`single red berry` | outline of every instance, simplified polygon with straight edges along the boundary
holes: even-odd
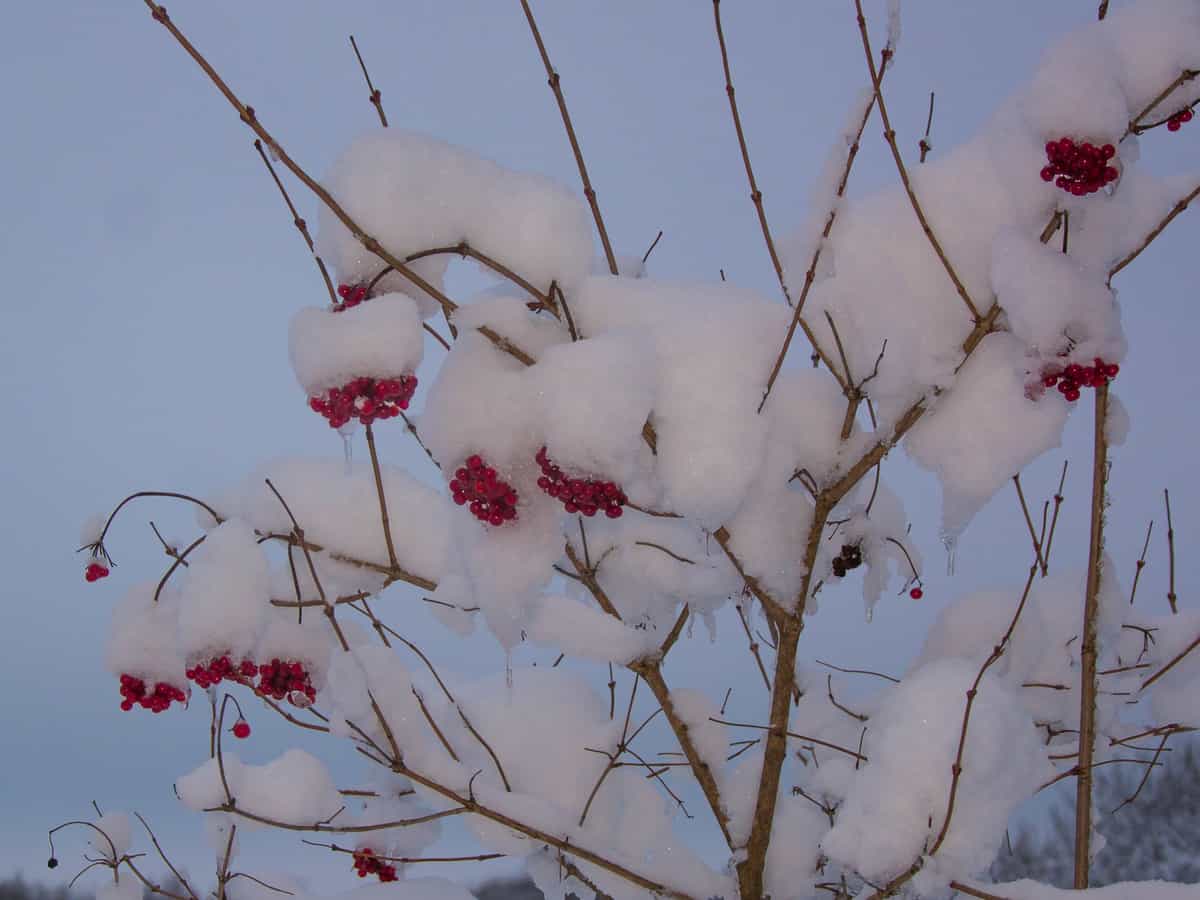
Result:
[[[911,598],[915,600],[920,600],[923,596],[923,590],[919,587],[913,587],[909,593]]]
[[[239,739],[244,739],[250,736],[251,730],[250,725],[244,719],[240,719],[233,725],[232,730],[233,735]]]

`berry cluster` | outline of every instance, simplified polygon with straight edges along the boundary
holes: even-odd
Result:
[[[608,518],[619,518],[622,514],[622,506],[627,503],[627,498],[621,489],[614,482],[591,479],[568,478],[556,464],[548,457],[546,448],[542,447],[535,456],[543,474],[538,480],[538,487],[546,493],[562,502],[568,514],[578,512],[590,517],[602,509]]]
[[[242,739],[249,737],[251,730],[249,723],[243,718],[239,718],[232,727],[231,730],[235,738]]]
[[[1119,366],[1114,363],[1106,363],[1101,357],[1095,357],[1093,365],[1085,366],[1073,363],[1060,370],[1055,367],[1044,370],[1042,380],[1043,387],[1056,387],[1068,401],[1073,402],[1079,399],[1081,387],[1098,387],[1107,383],[1119,373]]]
[[[860,547],[856,544],[847,544],[842,547],[839,556],[832,560],[833,574],[838,578],[844,577],[847,572],[862,565],[863,559]]]
[[[367,426],[377,419],[388,419],[399,415],[401,410],[406,410],[417,386],[416,375],[403,375],[394,378],[378,379],[363,377],[356,378],[339,388],[331,388],[322,396],[314,396],[309,399],[310,408],[325,417],[332,428],[339,428],[355,418]]]
[[[1089,142],[1077,144],[1067,136],[1044,145],[1049,164],[1043,167],[1040,174],[1043,181],[1054,181],[1056,186],[1076,196],[1083,196],[1097,191],[1106,185],[1117,180],[1120,172],[1108,162],[1116,156],[1116,148],[1111,144],[1097,146]]]
[[[252,660],[243,660],[236,670],[227,654],[217,657],[213,657],[208,664],[200,664],[186,670],[185,674],[188,679],[195,681],[198,686],[205,689],[219,683],[224,679],[239,680],[246,678],[252,678],[258,673],[258,668]]]
[[[123,711],[129,711],[137,704],[156,713],[166,710],[173,701],[182,703],[186,702],[186,695],[182,690],[164,682],[156,682],[153,693],[148,693],[144,680],[123,673],[120,677],[120,692],[123,698],[120,705]]]
[[[359,305],[369,299],[367,285],[361,283],[353,285],[339,285],[336,292],[342,300],[342,304],[334,304],[333,312],[340,312]]]
[[[397,880],[397,874],[394,866],[381,860],[370,848],[363,848],[354,852],[353,857],[353,864],[360,879],[372,874],[377,875],[380,882],[391,882]]]
[[[294,706],[308,706],[315,700],[316,692],[311,683],[310,677],[301,663],[294,661],[282,661],[275,657],[270,662],[259,666],[260,681],[256,688],[256,692],[281,700],[287,698]]]
[[[1169,131],[1174,132],[1178,131],[1183,125],[1191,121],[1193,117],[1193,113],[1191,107],[1187,107],[1175,113],[1167,119],[1167,127]]]
[[[495,469],[487,466],[480,455],[469,456],[464,467],[459,467],[449,485],[454,502],[461,506],[469,503],[470,512],[479,520],[497,526],[517,519],[517,509],[518,495],[511,485],[499,479]]]
[[[110,575],[110,569],[98,561],[94,560],[89,563],[85,569],[85,578],[87,582],[94,582]]]

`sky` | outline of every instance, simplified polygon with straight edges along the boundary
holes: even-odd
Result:
[[[103,668],[103,641],[110,610],[126,585],[166,565],[147,520],[181,541],[196,533],[190,513],[153,501],[130,511],[109,542],[119,567],[108,581],[85,586],[76,550],[81,523],[136,489],[214,490],[275,455],[341,453],[340,440],[307,408],[287,364],[286,323],[294,308],[324,302],[322,285],[244,126],[138,0],[15,4],[0,32],[0,95],[6,120],[0,167],[8,176],[0,256],[11,300],[0,338],[0,406],[7,446],[0,459],[0,563],[8,577],[4,588],[0,763],[0,870],[44,879],[45,828],[101,807],[141,810],[176,857],[198,873],[209,868],[197,818],[179,808],[169,785],[206,755],[207,716],[200,710],[157,716],[120,712],[115,681]],[[296,159],[318,177],[353,137],[377,124],[346,36],[356,34],[392,124],[460,144],[506,165],[578,185],[573,160],[519,4],[496,0],[176,1],[170,14]],[[697,0],[533,4],[559,73],[617,251],[640,255],[662,229],[650,272],[665,278],[728,279],[776,298],[778,291],[749,200],[724,93],[710,4]],[[1115,388],[1134,417],[1129,441],[1114,451],[1109,547],[1123,572],[1130,572],[1150,517],[1162,535],[1161,490],[1171,487],[1179,554],[1177,580],[1184,605],[1197,578],[1188,549],[1199,528],[1200,490],[1194,477],[1197,315],[1194,258],[1200,225],[1189,211],[1116,282],[1131,350]],[[724,21],[743,119],[771,222],[783,236],[807,214],[807,191],[866,76],[850,2],[724,3]],[[925,0],[905,6],[897,64],[886,88],[901,147],[914,157],[932,89],[937,94],[933,154],[966,139],[1025,77],[1053,38],[1096,14],[1091,2],[980,4]],[[868,627],[858,600],[824,604],[804,641],[841,664],[901,672],[938,608],[970,585],[1012,583],[1028,564],[1028,541],[1012,491],[999,494],[962,537],[954,577],[946,576],[937,542],[939,497],[934,480],[894,453],[886,474],[905,498],[927,561],[925,600],[884,603]],[[1082,407],[1069,424],[1064,446],[1030,467],[1025,490],[1040,499],[1052,492],[1064,454],[1073,457],[1058,563],[1079,566],[1086,558],[1086,488],[1091,419]],[[451,665],[480,674],[505,662],[496,644],[482,636],[461,649],[404,595],[397,614]],[[714,693],[755,689],[748,664],[729,683],[707,663],[714,649],[700,627],[672,666]],[[1174,135],[1153,134],[1143,150],[1162,173],[1194,172],[1200,124]],[[857,197],[896,180],[876,123],[871,124],[849,191]],[[290,839],[263,843],[265,858],[335,882],[327,856],[299,855]],[[1164,611],[1165,549],[1156,539],[1138,600]],[[423,459],[395,428],[380,435],[382,455],[432,479]],[[259,762],[293,739],[258,716]],[[60,855],[70,873],[82,842],[66,839]],[[315,227],[316,206],[296,185],[292,194]],[[468,291],[479,279],[463,271],[450,284]],[[881,25],[885,3],[869,2],[868,16]],[[741,640],[723,620],[721,639]],[[501,868],[462,873],[477,879]]]

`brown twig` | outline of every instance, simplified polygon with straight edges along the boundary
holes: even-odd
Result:
[[[1074,858],[1074,889],[1088,888],[1092,824],[1092,765],[1094,751],[1097,679],[1097,622],[1099,614],[1099,596],[1104,547],[1104,526],[1108,464],[1108,446],[1106,434],[1108,406],[1108,386],[1105,382],[1095,389],[1095,398],[1091,518],[1086,593],[1081,635],[1080,660],[1080,724],[1079,728],[1080,772],[1076,789]]]
[[[382,527],[390,563],[392,569],[397,569],[399,565],[392,537],[388,510],[372,425],[368,423],[365,427],[366,439],[370,456],[382,523]]]
[[[767,690],[771,691],[771,683],[761,656],[759,645],[753,635],[749,626],[743,606],[739,603],[735,608],[748,641],[749,649],[755,660],[757,666]]]
[[[746,140],[737,105],[720,13],[720,0],[713,0],[713,8],[715,25],[720,51],[725,80],[725,88],[747,178],[751,192],[750,197],[755,206],[765,244],[782,291],[789,307],[794,305],[786,280],[782,265],[776,249],[765,213],[762,193],[757,184],[750,158]]]
[[[569,113],[561,85],[561,78],[552,65],[532,11],[527,0],[520,1],[548,77],[548,83],[555,97],[580,175],[586,197],[589,203],[604,250],[610,273],[615,276],[619,274],[616,260],[600,210],[596,194],[591,183],[583,156]]]
[[[367,68],[353,35],[349,35],[349,39],[370,92],[369,99],[374,106],[383,127],[388,127],[388,122],[381,101],[381,91],[374,87]]]
[[[1043,560],[1048,567],[1051,549],[1061,506],[1064,500],[1063,492],[1069,461],[1064,459],[1059,485],[1053,498],[1054,505],[1049,532],[1045,540],[1045,551],[1043,555]],[[1043,569],[1042,576],[1046,577],[1049,569]]]
[[[321,257],[315,253],[315,245],[304,219],[299,213],[264,149],[261,140],[256,138],[254,145],[283,198],[293,218],[293,223],[304,240],[316,264],[328,293],[331,303],[336,305],[338,301],[332,281],[327,269]]]
[[[1190,203],[1200,195],[1200,185],[1198,185],[1176,203],[1167,214],[1146,236],[1137,247],[1120,260],[1109,270],[1109,280],[1117,274],[1136,259],[1167,227],[1174,219],[1187,209]]]
[[[819,665],[847,674],[858,674],[869,675],[881,678],[897,684],[901,683],[901,680],[892,676],[870,670],[852,669],[840,667],[818,659],[814,661]]]
[[[1177,613],[1177,598],[1175,590],[1175,553],[1173,524],[1169,499],[1169,490],[1164,489],[1164,498],[1167,520],[1167,539],[1169,555],[1169,581],[1167,597],[1172,613]]]
[[[872,52],[861,0],[854,0],[860,35],[884,131],[884,136],[890,148],[900,178],[922,230],[954,286],[956,292],[976,323],[981,322],[982,316],[931,227],[913,188],[900,152],[881,89],[880,77]],[[886,49],[884,60],[890,58],[890,49]]]
[[[1042,553],[1042,548],[1032,520],[1020,481],[1019,472],[1012,479],[1015,486],[1022,512],[1031,538],[1037,561],[1043,572],[1048,568]]]
[[[924,133],[918,144],[919,154],[919,163],[925,163],[928,154],[932,148],[929,139],[934,111],[935,94],[932,90],[930,93],[928,115]]]
[[[1140,556],[1135,565],[1135,574],[1132,581],[1130,597],[1130,606],[1134,604],[1136,592],[1141,574],[1146,564],[1146,557],[1154,523],[1151,519],[1148,527],[1142,551]]]
[[[1165,88],[1140,111],[1129,123],[1126,131],[1122,137],[1122,140],[1132,134],[1140,134],[1145,128],[1142,123],[1149,115],[1179,87],[1200,75],[1200,70],[1190,70],[1186,69],[1181,71],[1180,75]]]
[[[157,605],[162,591],[172,574],[182,565],[187,565],[185,561],[187,556],[201,544],[206,539],[207,535],[202,535],[194,541],[181,553],[174,554],[174,561],[160,580],[155,590],[153,601]]]
[[[1143,691],[1164,676],[1188,655],[1200,645],[1200,634],[1180,652],[1164,665],[1143,681],[1139,691]]]

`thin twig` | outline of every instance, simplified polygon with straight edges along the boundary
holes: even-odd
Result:
[[[881,89],[880,77],[873,55],[862,7],[862,0],[854,0],[861,40],[866,58],[880,116],[884,129],[884,136],[890,148],[900,178],[922,230],[954,286],[956,292],[976,323],[981,322],[982,315],[946,254],[928,221],[913,188],[899,149]],[[885,60],[889,59],[891,54],[890,48],[885,48]]]
[[[1109,276],[1110,280],[1139,256],[1165,229],[1174,219],[1187,209],[1190,203],[1200,195],[1200,185],[1198,185],[1176,203],[1167,214],[1146,236],[1137,247],[1120,260],[1110,269]]]
[[[330,275],[322,259],[315,251],[314,241],[308,229],[306,221],[300,215],[264,149],[261,140],[256,138],[254,144],[255,148],[262,159],[284,200],[293,218],[293,223],[304,240],[316,264],[328,293],[331,303],[336,305],[338,301]]]
[[[383,127],[388,127],[388,122],[381,101],[381,91],[374,87],[367,68],[353,35],[349,35],[349,39],[361,69],[370,92],[369,99],[374,106]]]
[[[1169,498],[1169,490],[1164,489],[1164,500],[1166,508],[1167,524],[1167,539],[1169,555],[1169,581],[1167,597],[1172,613],[1177,613],[1177,598],[1175,590],[1175,555],[1173,523]]]
[[[580,175],[586,197],[589,203],[604,250],[610,273],[615,276],[619,274],[616,260],[600,210],[596,194],[591,183],[583,156],[569,113],[561,85],[561,79],[557,71],[553,67],[532,11],[527,0],[521,0],[521,4],[542,60],[548,79],[548,83],[555,97]]]
[[[1074,858],[1074,888],[1080,890],[1088,888],[1092,829],[1092,764],[1095,745],[1098,638],[1099,596],[1104,547],[1104,520],[1108,466],[1108,445],[1106,433],[1108,406],[1108,385],[1104,383],[1095,388],[1092,495],[1088,569],[1080,651],[1080,705],[1079,730],[1080,772],[1076,787]]]
[[[368,423],[365,427],[366,438],[374,477],[383,529],[390,564],[393,569],[400,567],[398,561],[392,537],[388,510],[385,493],[372,425]]]
[[[1137,588],[1141,574],[1146,564],[1146,557],[1154,523],[1151,519],[1148,527],[1142,551],[1140,556],[1135,565],[1135,573],[1132,583],[1130,597],[1130,605],[1133,606]]]

